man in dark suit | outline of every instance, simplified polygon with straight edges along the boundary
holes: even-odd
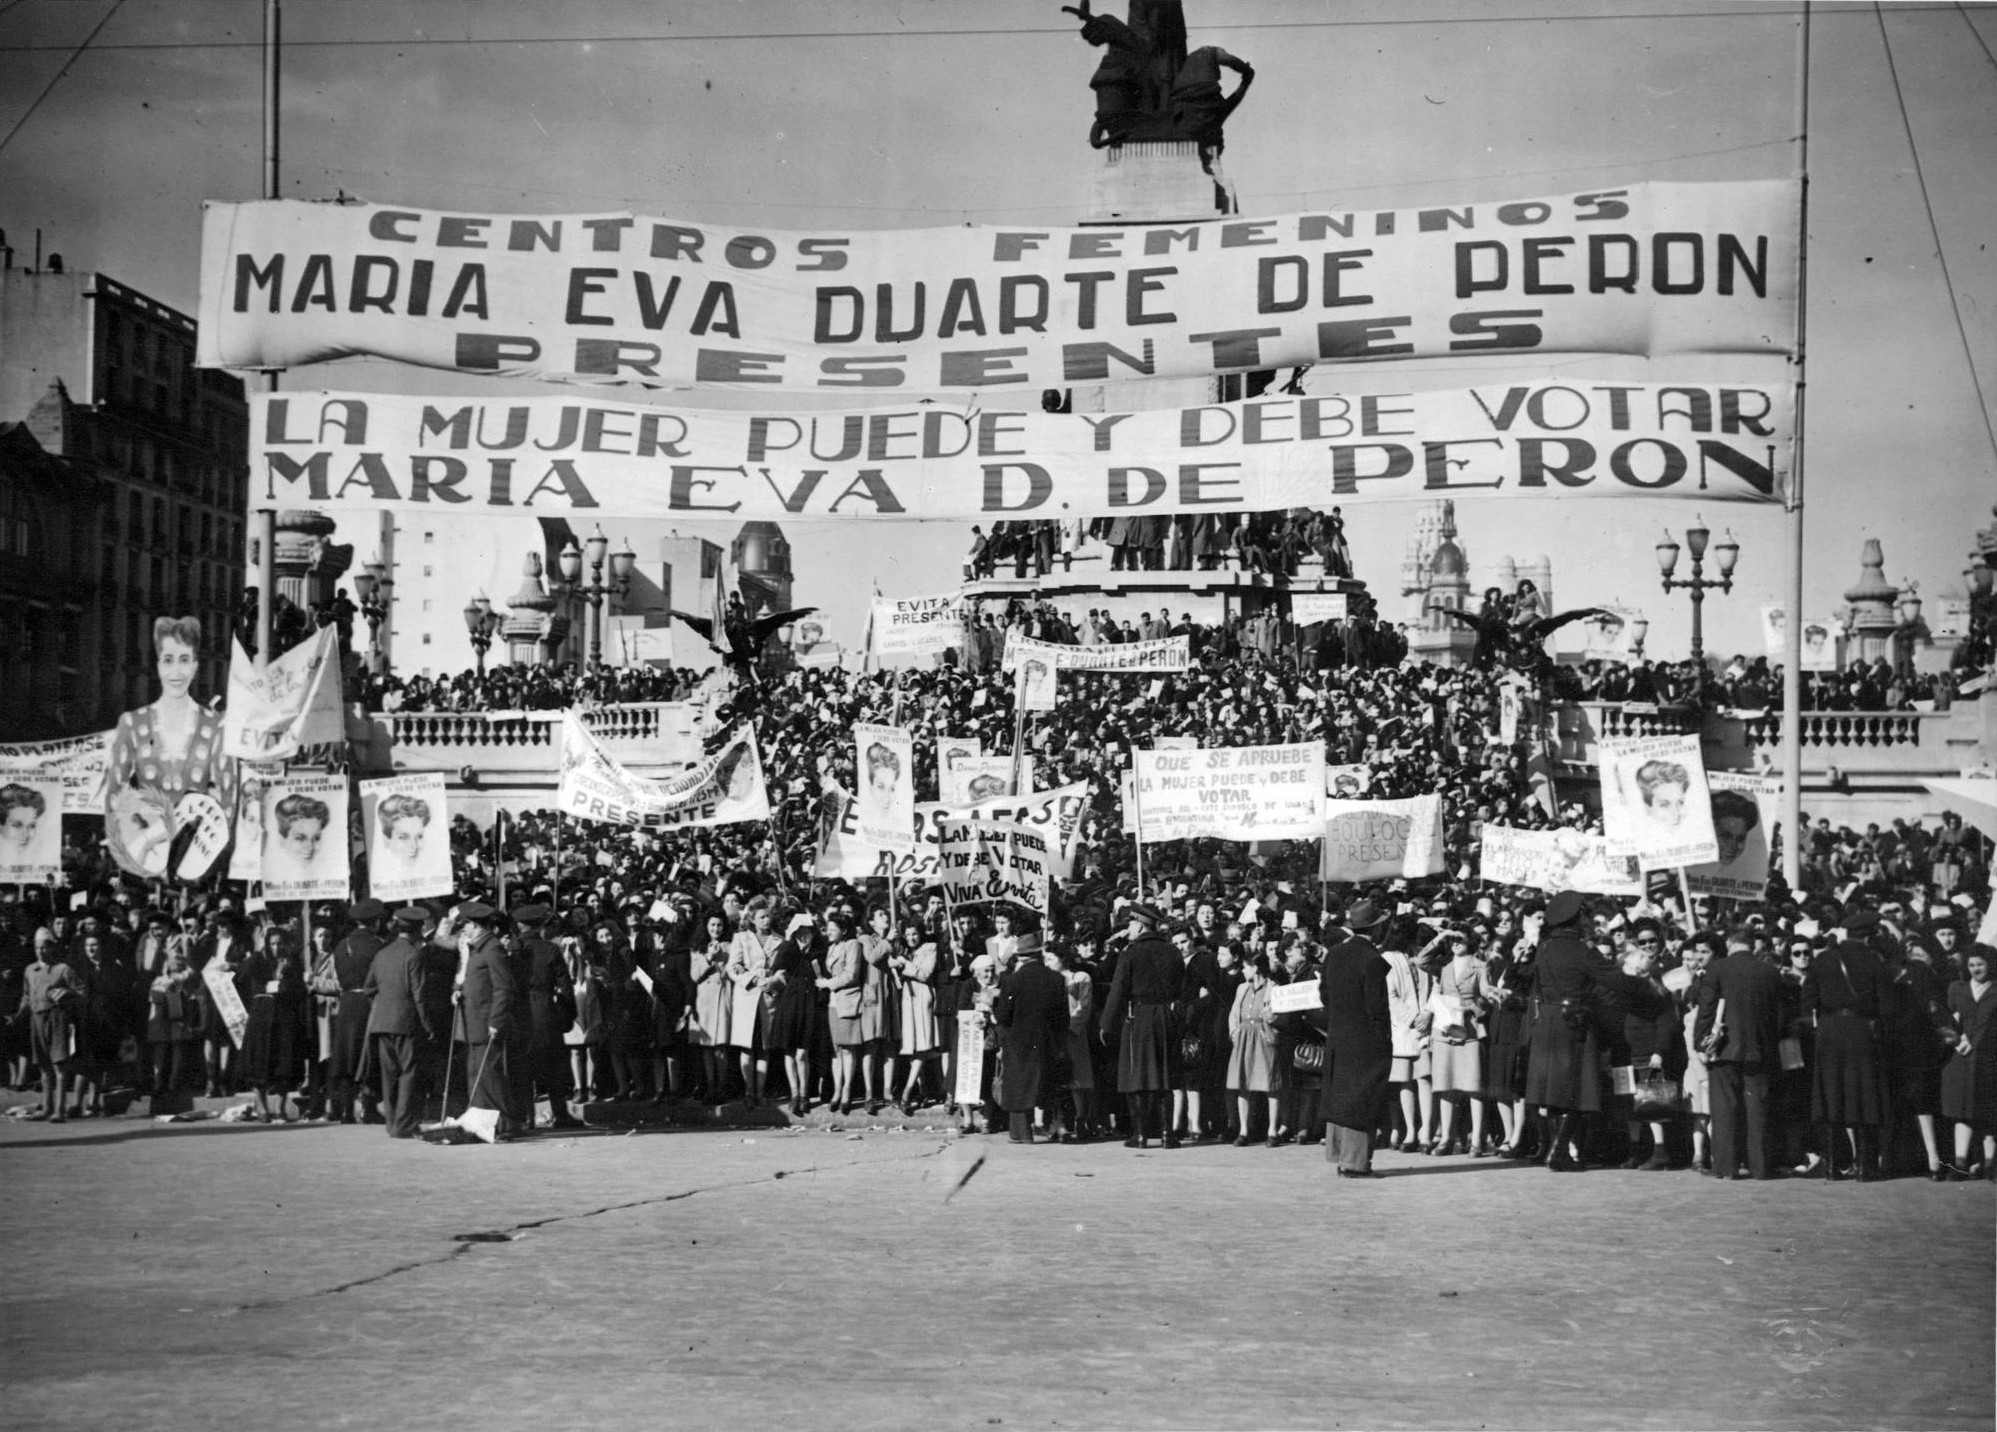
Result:
[[[1388,965],[1365,932],[1376,928],[1387,919],[1385,911],[1370,901],[1361,901],[1348,912],[1346,937],[1327,950],[1318,980],[1326,1034],[1321,1111],[1328,1124],[1325,1158],[1336,1164],[1339,1178],[1372,1179],[1372,1138],[1385,1107],[1392,1061],[1392,1034],[1387,983]]]
[[[1767,1098],[1771,1074],[1779,1065],[1781,979],[1772,965],[1752,955],[1752,940],[1744,933],[1729,936],[1726,957],[1710,965],[1700,986],[1699,1013],[1694,1028],[1694,1043],[1707,1052],[1712,1113],[1712,1177],[1724,1179],[1736,1178],[1741,1158],[1741,1125],[1745,1118],[1746,1161],[1753,1179],[1772,1178],[1767,1149]]]
[[[1011,967],[1001,978],[993,1006],[993,1016],[1000,1029],[1001,1106],[1009,1116],[1009,1139],[1016,1143],[1033,1143],[1032,1114],[1037,1107],[1050,1107],[1054,1141],[1059,1142],[1059,1108],[1062,1102],[1059,1064],[1065,1049],[1069,1020],[1065,981],[1042,961],[1040,935],[1031,932],[1017,937]]]
[[[471,1072],[469,1108],[496,1110],[500,1116],[498,1131],[501,1138],[528,1132],[531,1122],[515,1100],[510,1070],[523,1054],[517,1047],[523,1030],[519,981],[504,943],[499,938],[499,920],[493,908],[481,901],[469,901],[457,908],[454,926],[464,952],[463,1008],[467,1045],[467,1067]]]
[[[380,1081],[381,1103],[390,1138],[413,1138],[418,1132],[424,1091],[421,1076],[423,1050],[437,1039],[426,1001],[428,979],[423,952],[418,946],[428,915],[421,907],[406,907],[395,912],[396,937],[376,951],[361,990],[371,1003],[366,1029]]]
[[[1535,955],[1534,993],[1540,1008],[1533,1030],[1524,1100],[1543,1109],[1551,1125],[1545,1146],[1545,1165],[1552,1171],[1581,1171],[1587,1166],[1577,1151],[1587,1145],[1585,1121],[1603,1108],[1601,995],[1609,968],[1582,937],[1587,902],[1577,891],[1562,891],[1549,902],[1544,915],[1543,934]]]
[[[1177,1052],[1173,1047],[1171,1005],[1180,995],[1186,974],[1178,953],[1160,931],[1165,919],[1155,907],[1139,902],[1128,909],[1130,942],[1119,959],[1099,1024],[1100,1035],[1107,1043],[1119,1037],[1118,1088],[1125,1096],[1129,1112],[1130,1136],[1125,1139],[1125,1147],[1142,1148],[1148,1138],[1161,1135],[1166,1149],[1180,1147],[1178,1136],[1164,1132],[1164,1099],[1176,1076]]]

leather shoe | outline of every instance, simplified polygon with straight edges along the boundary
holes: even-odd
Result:
[[[1169,1134],[1164,1137],[1163,1144],[1164,1148],[1170,1150],[1182,1148],[1182,1141],[1179,1136]]]
[[[1335,1170],[1338,1177],[1344,1179],[1351,1179],[1372,1180],[1381,1176],[1371,1169],[1363,1170],[1354,1170],[1340,1167]]]
[[[1142,1149],[1145,1145],[1145,1141],[1139,1137],[1134,1136],[1123,1139],[1123,1146],[1130,1149]]]

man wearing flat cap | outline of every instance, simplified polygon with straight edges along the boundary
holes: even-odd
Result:
[[[1361,901],[1347,913],[1347,936],[1327,949],[1318,979],[1326,1035],[1322,1111],[1328,1127],[1325,1157],[1335,1164],[1340,1178],[1370,1179],[1373,1136],[1385,1111],[1392,1060],[1392,1029],[1388,989],[1388,965],[1369,935],[1386,921],[1386,912],[1371,901]]]
[[[422,945],[428,911],[412,905],[394,912],[395,938],[376,951],[361,989],[371,1003],[367,1029],[373,1066],[379,1076],[382,1111],[390,1138],[415,1138],[419,1129],[424,1096],[422,1051],[438,1038],[427,1000],[428,971]]]
[[[1180,1139],[1164,1129],[1164,1101],[1177,1076],[1171,1013],[1172,1003],[1179,998],[1185,979],[1184,965],[1163,932],[1164,918],[1154,906],[1139,901],[1127,907],[1130,941],[1117,965],[1098,1029],[1107,1043],[1119,1034],[1118,1089],[1125,1095],[1130,1123],[1125,1147],[1142,1148],[1150,1137],[1162,1137],[1165,1148],[1178,1148]]]
[[[467,1046],[467,1065],[471,1078],[469,1108],[490,1109],[500,1114],[498,1133],[502,1139],[531,1130],[531,1111],[520,1109],[513,1073],[521,1058],[524,1030],[519,981],[499,933],[499,917],[491,906],[475,899],[456,908],[454,926],[464,954],[462,1000]]]
[[[1587,905],[1580,892],[1562,891],[1549,902],[1535,961],[1533,993],[1540,1012],[1534,1025],[1525,1095],[1526,1103],[1540,1107],[1550,1126],[1542,1145],[1544,1163],[1553,1171],[1583,1171],[1586,1118],[1604,1107],[1597,1008],[1607,968],[1581,936]]]

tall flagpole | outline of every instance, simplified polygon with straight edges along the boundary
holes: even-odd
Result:
[[[1783,789],[1781,808],[1783,835],[1783,878],[1792,893],[1800,889],[1802,841],[1801,787],[1802,779],[1801,729],[1804,530],[1804,449],[1806,382],[1807,269],[1809,197],[1809,91],[1812,8],[1809,0],[1804,0],[1799,76],[1800,144],[1799,233],[1795,354],[1796,372],[1791,469],[1785,503],[1789,540],[1785,634],[1782,743]]]
[[[281,198],[279,174],[280,136],[279,52],[281,19],[281,0],[264,0],[263,74],[262,79],[263,119],[262,186],[265,200]],[[259,591],[256,664],[261,671],[272,657],[276,592],[274,509],[262,506],[253,510],[257,543]],[[276,370],[266,373],[267,391],[275,393],[280,385]],[[252,498],[254,502],[254,476],[252,472]]]

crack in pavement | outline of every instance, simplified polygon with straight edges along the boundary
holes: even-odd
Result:
[[[793,1175],[911,1162],[938,1157],[958,1142],[947,1138],[934,1148],[913,1155],[854,1160],[830,1165],[815,1164],[803,1169],[779,1169],[758,1177],[623,1201],[573,1213],[561,1213],[519,1222],[495,1231],[506,1235],[505,1239],[480,1241],[511,1242],[514,1235],[564,1222],[580,1221],[618,1212],[690,1199],[703,1194],[749,1188],[779,1182]],[[330,1287],[273,1299],[242,1303],[222,1310],[212,1316],[228,1317],[329,1297],[386,1280],[411,1271],[447,1263],[472,1251],[477,1242],[460,1242],[447,1253],[403,1263],[374,1274]]]

